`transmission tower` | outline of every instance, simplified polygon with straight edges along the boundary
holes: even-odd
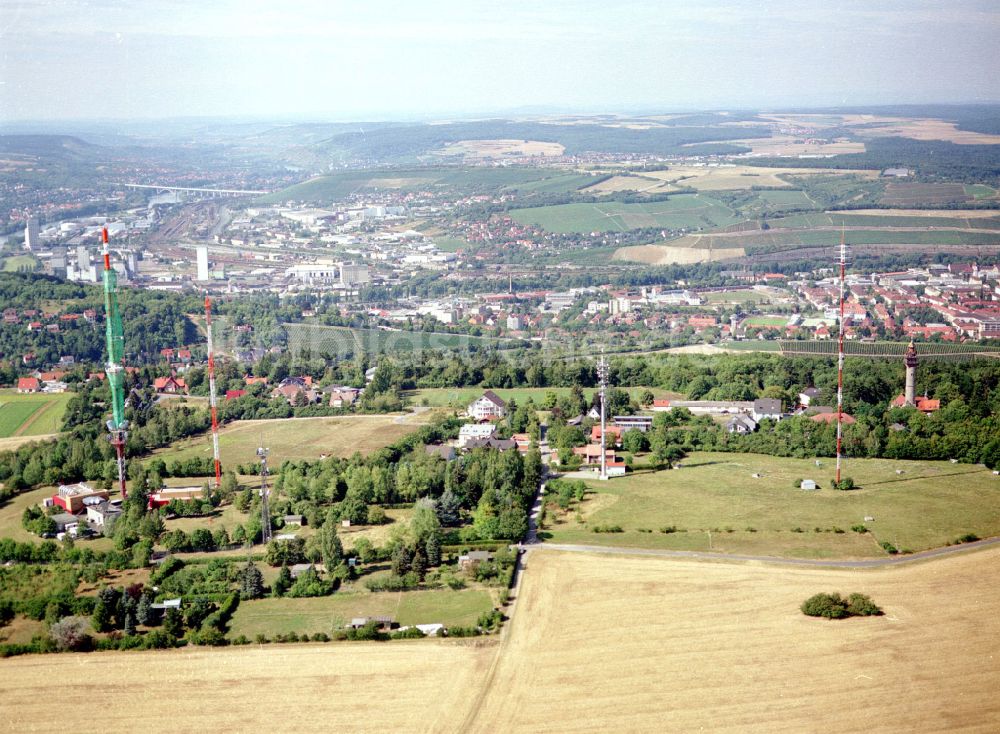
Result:
[[[844,230],[843,227],[839,253],[840,261],[839,290],[839,319],[838,342],[838,373],[836,451],[836,482],[839,486],[841,479],[842,449],[843,390],[844,358],[845,278],[847,254],[847,248],[845,242]]]
[[[598,364],[597,369],[600,385],[600,408],[601,430],[601,461],[600,480],[608,480],[607,467],[606,440],[606,394],[608,375],[608,365],[603,351],[601,358]]]
[[[217,405],[217,397],[214,364],[214,353],[211,314],[211,299],[206,294],[205,303],[208,371],[210,395],[210,406],[212,429],[213,450],[216,488],[221,487],[221,469],[218,430]]]
[[[269,474],[267,459],[269,452],[268,448],[261,446],[257,449],[257,455],[260,459],[260,467],[261,487],[260,491],[261,503],[262,540],[265,544],[271,541],[272,537],[271,523],[268,498],[269,492],[267,485],[267,478]]]
[[[125,445],[128,434],[127,430],[128,422],[124,417],[125,402],[124,385],[124,335],[117,294],[117,272],[111,267],[108,232],[105,226],[102,230],[103,268],[103,283],[106,331],[107,361],[105,366],[106,376],[111,391],[112,409],[112,418],[105,423],[109,431],[108,439],[116,451],[119,488],[123,498],[127,497],[125,466]]]

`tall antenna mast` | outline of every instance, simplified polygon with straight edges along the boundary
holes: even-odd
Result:
[[[606,438],[606,393],[608,374],[608,365],[602,349],[601,359],[598,364],[598,375],[600,383],[600,407],[601,429],[601,461],[600,480],[608,480],[607,467]]]
[[[261,485],[260,494],[261,500],[262,538],[262,542],[266,544],[271,541],[272,537],[271,523],[268,498],[269,492],[267,485],[267,477],[269,473],[267,462],[267,457],[269,453],[269,449],[265,447],[261,446],[257,450],[257,455],[260,459],[260,467]]]
[[[211,314],[211,298],[206,294],[205,303],[207,341],[207,352],[210,398],[210,407],[212,427],[213,450],[216,488],[221,487],[221,469],[219,445],[217,409],[217,397],[214,364],[214,353]]]
[[[836,444],[836,482],[839,486],[841,479],[842,447],[843,392],[844,350],[845,291],[846,249],[844,229],[842,225],[842,234],[840,248],[839,309],[838,356],[837,421]]]
[[[108,231],[106,227],[102,229],[103,273],[103,281],[106,333],[106,343],[108,355],[105,369],[112,400],[112,418],[105,423],[109,431],[108,438],[116,450],[119,487],[122,497],[127,497],[124,450],[128,434],[127,430],[128,423],[124,416],[124,341],[123,328],[117,296],[117,272],[111,267],[110,260]]]

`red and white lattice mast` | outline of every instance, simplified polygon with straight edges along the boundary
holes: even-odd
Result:
[[[221,468],[218,433],[217,400],[214,361],[214,353],[211,316],[211,302],[210,297],[206,295],[205,302],[208,372],[209,379],[210,403],[215,479],[215,484],[217,488],[221,485]]]
[[[839,304],[838,360],[837,416],[836,449],[836,482],[839,486],[841,479],[842,445],[843,393],[844,357],[845,307],[845,277],[847,253],[843,228],[840,249]]]

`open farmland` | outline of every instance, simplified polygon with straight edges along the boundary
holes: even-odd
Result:
[[[888,183],[881,199],[882,203],[892,206],[904,207],[925,204],[931,206],[952,203],[969,201],[971,197],[966,192],[963,184],[936,183]]]
[[[86,705],[94,692],[87,686],[68,686],[56,708],[44,694],[54,677],[116,680],[155,676],[158,685],[137,688],[128,706],[76,721],[74,730],[240,731],[255,728],[304,731],[544,731],[559,732],[654,731],[811,732],[817,721],[836,720],[838,730],[848,732],[942,731],[992,732],[1000,711],[995,691],[1000,679],[994,661],[1000,657],[1000,600],[987,589],[1000,567],[1000,550],[990,549],[920,564],[864,571],[731,564],[534,550],[528,557],[513,618],[499,645],[494,639],[195,648],[164,651],[23,656],[1,661],[0,694],[8,703],[0,730],[18,732],[59,728],[66,708]],[[885,611],[885,617],[832,621],[803,617],[798,604],[819,590],[868,593]],[[356,693],[392,680],[393,694],[371,698]],[[282,690],[282,706],[260,696],[260,690]]]
[[[444,166],[412,169],[377,169],[354,171],[344,171],[317,177],[264,196],[257,200],[261,203],[281,203],[289,201],[300,201],[313,204],[327,204],[345,199],[354,193],[386,189],[409,191],[430,191],[447,189],[464,190],[496,190],[521,186],[558,178],[565,179],[568,175],[565,169],[530,167],[495,168],[491,167],[453,167]]]
[[[741,220],[741,216],[735,211],[716,199],[699,194],[680,194],[663,201],[629,204],[616,201],[597,203],[576,203],[512,210],[509,215],[520,224],[531,224],[552,232],[565,233],[577,233],[617,231],[651,227],[699,229],[727,226]]]
[[[0,395],[0,438],[47,435],[57,432],[61,428],[66,406],[73,393],[42,393],[20,394],[13,390],[1,390]]]
[[[514,617],[478,707],[463,728],[474,732],[514,731],[579,732],[635,731],[806,732],[833,721],[842,732],[952,731],[993,732],[1000,717],[1000,699],[994,694],[1000,682],[1000,598],[990,590],[1000,566],[1000,550],[990,550],[924,564],[876,571],[797,569],[535,551],[528,558]],[[798,605],[820,590],[868,593],[884,610],[886,616],[833,622],[802,616]]]
[[[619,248],[614,253],[612,259],[625,261],[638,262],[650,265],[689,264],[704,262],[712,262],[743,257],[746,253],[743,247],[725,246],[713,246],[710,241],[705,248],[688,245],[641,245]],[[697,241],[698,236],[681,238],[684,242]]]
[[[340,417],[296,418],[238,421],[220,428],[219,441],[223,465],[256,461],[256,449],[262,444],[270,448],[272,461],[279,463],[285,460],[318,459],[322,455],[349,456],[356,451],[365,454],[392,443],[415,430],[425,423],[420,415],[409,414],[405,415],[348,415]],[[178,441],[169,447],[155,451],[152,456],[169,462],[211,457],[213,445],[208,433]]]
[[[831,172],[827,169],[787,168],[776,168],[736,165],[722,166],[670,166],[667,170],[638,172],[643,177],[692,188],[702,191],[748,189],[754,187],[793,187],[786,177],[790,175],[801,176],[810,174],[834,176],[857,175],[867,177],[877,175],[877,172],[848,170]]]
[[[444,156],[461,156],[465,158],[486,159],[515,156],[561,156],[566,148],[558,143],[527,140],[500,139],[491,140],[463,140],[451,143],[437,152]]]
[[[580,506],[580,523],[573,507],[546,528],[555,542],[662,548],[674,548],[799,557],[865,557],[886,555],[878,543],[886,541],[900,549],[917,551],[946,545],[968,532],[984,538],[1000,534],[1000,479],[981,467],[941,462],[847,459],[843,475],[853,477],[861,489],[843,492],[830,489],[834,466],[833,459],[822,459],[818,468],[814,460],[779,458],[755,454],[695,453],[683,461],[681,469],[656,472],[640,472],[608,482],[588,481],[590,492]],[[797,489],[797,480],[814,478],[822,489],[812,492]],[[623,533],[594,533],[593,526],[619,525]],[[854,525],[865,525],[870,532],[861,534],[851,531]],[[679,532],[661,533],[661,528],[673,526]]]
[[[1,662],[0,693],[6,705],[0,730],[14,732],[57,730],[65,721],[65,710],[78,709],[93,701],[94,689],[89,685],[68,686],[59,707],[45,693],[56,679],[83,681],[155,680],[156,684],[135,686],[126,705],[107,707],[99,717],[81,717],[72,728],[82,732],[129,731],[326,731],[377,732],[396,731],[455,732],[474,701],[469,692],[479,688],[497,648],[492,642],[418,641],[414,643],[352,643],[321,645],[286,645],[183,649],[172,651],[26,656]],[[387,694],[368,696],[360,692],[382,689]],[[280,706],[273,698],[280,691]]]

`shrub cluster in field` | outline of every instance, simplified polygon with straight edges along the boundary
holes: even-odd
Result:
[[[830,619],[838,619],[856,616],[879,616],[883,614],[882,610],[866,595],[858,593],[852,593],[845,599],[838,593],[818,593],[805,601],[801,606],[802,611],[806,616],[823,617]]]

